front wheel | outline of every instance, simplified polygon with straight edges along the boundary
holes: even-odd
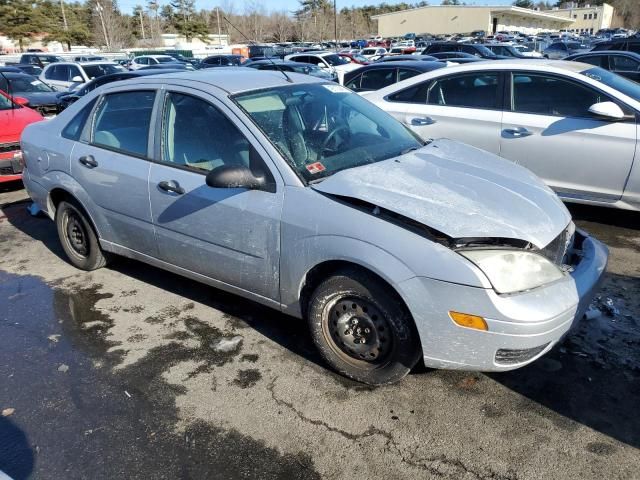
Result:
[[[399,298],[389,293],[389,287],[372,275],[357,269],[345,269],[324,281],[314,290],[308,309],[308,319],[313,340],[326,362],[338,372],[350,378],[371,385],[382,385],[396,382],[403,378],[418,362],[421,352],[417,331],[409,312]]]
[[[67,201],[61,201],[57,208],[55,219],[59,238],[63,249],[69,260],[74,266],[80,269],[89,271],[97,269],[106,265],[107,261],[106,255],[102,251],[97,237],[83,210],[74,203]]]

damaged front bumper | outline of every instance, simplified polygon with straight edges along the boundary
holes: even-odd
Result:
[[[421,339],[425,365],[434,368],[491,371],[504,371],[521,367],[542,356],[561,340],[583,316],[597,290],[607,265],[608,251],[605,245],[577,229],[574,245],[572,272],[560,281],[522,293],[507,295],[498,295],[494,290],[449,283],[423,277],[415,277],[399,284],[398,288],[413,316]],[[487,331],[476,330],[459,326],[452,321],[449,315],[451,311],[467,313],[484,317],[487,324]]]

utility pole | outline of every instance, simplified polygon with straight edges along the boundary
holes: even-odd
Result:
[[[96,6],[95,8],[100,18],[102,28],[106,46],[108,51],[109,49],[110,51],[110,44],[104,20],[103,13],[103,8],[101,4],[97,1],[96,2]]]
[[[337,51],[339,50],[338,46],[337,23],[337,13],[336,0],[334,0],[334,6],[333,4],[334,10],[334,38],[336,50]]]
[[[68,31],[68,25],[65,11],[64,2],[63,0],[60,0],[61,11],[63,19],[64,30],[67,31]]]
[[[144,24],[143,19],[142,7],[141,6],[139,10],[139,14],[141,29],[142,39],[144,40],[146,39],[145,34]]]
[[[221,29],[219,15],[219,7],[216,6],[217,28],[218,26],[218,45],[221,46],[222,46],[221,37]]]

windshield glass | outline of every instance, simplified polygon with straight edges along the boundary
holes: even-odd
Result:
[[[121,72],[126,70],[122,67],[114,64],[97,64],[95,65],[84,65],[83,68],[87,76],[92,79],[108,74],[116,73]]]
[[[348,64],[349,62],[345,59],[341,57],[336,54],[330,54],[332,55],[327,55],[322,57],[329,65],[334,66]]]
[[[234,99],[264,133],[299,175],[307,181],[313,181],[330,175],[338,171],[395,157],[410,149],[419,148],[423,143],[403,125],[362,97],[336,84],[301,84],[278,87],[236,95]]]
[[[640,84],[619,75],[598,67],[594,67],[579,73],[600,82],[622,93],[635,100],[640,102]]]
[[[488,49],[488,48],[481,45],[475,45],[474,48],[478,50],[477,51],[483,55],[488,56],[495,56],[495,53]]]
[[[34,77],[18,74],[4,74],[4,76],[0,76],[0,90],[7,92],[11,90],[12,93],[37,92],[51,92],[55,90]],[[7,86],[7,79],[10,84],[10,90]]]

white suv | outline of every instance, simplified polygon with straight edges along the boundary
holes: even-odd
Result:
[[[173,57],[166,55],[145,55],[136,57],[132,60],[130,66],[130,70],[135,70],[151,65],[165,64],[174,63],[181,63]]]
[[[93,79],[104,75],[126,71],[123,67],[113,62],[99,61],[101,62],[57,62],[47,65],[41,73],[39,79],[43,82],[49,85],[54,89],[60,91],[72,90]]]
[[[340,84],[342,84],[346,73],[360,67],[362,65],[350,63],[342,57],[333,52],[323,51],[311,51],[292,54],[285,57],[285,60],[290,61],[313,64],[329,72],[333,78],[338,80]]]

